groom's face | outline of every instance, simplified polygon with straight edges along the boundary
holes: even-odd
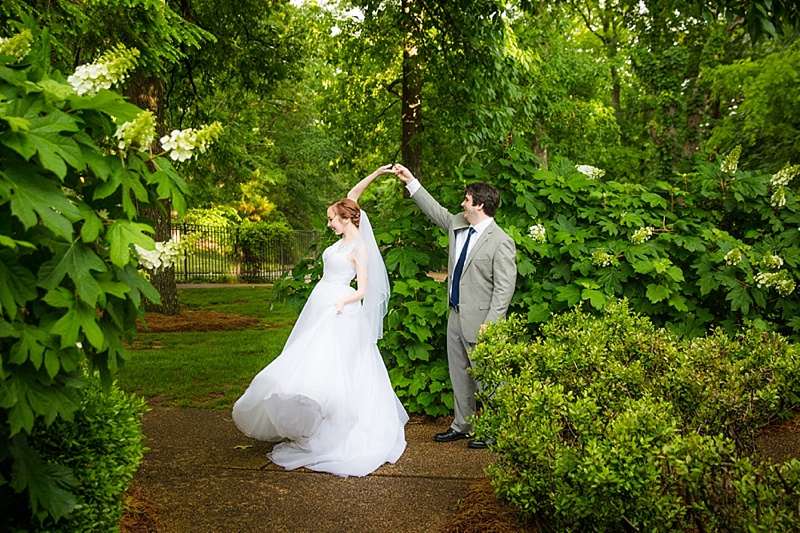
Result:
[[[472,194],[466,193],[464,201],[460,204],[464,209],[465,213],[465,217],[470,224],[474,226],[476,224],[481,221],[480,214],[483,209],[483,204],[477,205],[477,206],[473,204]]]

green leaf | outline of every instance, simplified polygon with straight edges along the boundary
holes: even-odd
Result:
[[[17,315],[19,309],[25,307],[28,302],[36,298],[37,294],[36,289],[36,281],[32,272],[20,265],[11,262],[12,258],[3,251],[0,255],[0,307],[10,319],[14,319]]]
[[[679,293],[676,292],[671,294],[668,300],[668,304],[677,310],[683,312],[688,312],[687,299]]]
[[[138,107],[126,101],[122,95],[112,91],[102,89],[96,95],[89,97],[82,97],[74,96],[69,99],[71,108],[76,110],[85,109],[94,109],[116,118],[117,124],[122,124],[133,120],[142,110]]]
[[[566,302],[568,306],[573,306],[581,300],[581,289],[575,285],[566,285],[562,286],[556,287],[556,300]]]
[[[603,292],[599,290],[591,289],[583,289],[581,296],[583,300],[589,300],[590,303],[595,309],[602,310],[605,306],[608,300],[607,296]]]
[[[685,279],[682,271],[679,267],[675,266],[670,266],[666,271],[667,275],[674,281],[679,282],[685,281]]]
[[[82,202],[77,206],[84,221],[80,231],[81,239],[86,243],[91,243],[97,239],[103,227],[103,223],[99,216],[95,212],[92,208],[83,202]]]
[[[655,193],[650,192],[646,192],[642,194],[641,199],[652,207],[656,207],[667,208],[668,204],[667,200],[661,196]]]
[[[21,365],[29,360],[38,371],[44,359],[44,352],[48,344],[52,344],[51,337],[47,331],[32,325],[23,324],[19,332],[19,339],[11,348],[9,352],[9,361],[14,364]]]
[[[102,350],[104,346],[104,338],[101,330],[97,323],[97,314],[94,308],[89,306],[81,301],[76,301],[74,306],[67,311],[62,318],[57,321],[53,326],[51,332],[61,336],[61,347],[63,348],[74,345],[80,340],[79,330],[83,331],[88,341],[98,350]]]
[[[399,267],[400,276],[404,278],[413,278],[420,270],[420,266],[427,266],[430,260],[428,256],[424,253],[407,246],[393,248],[386,254],[386,266],[388,271],[392,272]]]
[[[432,332],[430,328],[426,326],[419,322],[409,322],[405,325],[409,331],[413,333],[418,340],[424,342],[432,337]]]
[[[648,274],[654,271],[654,266],[653,262],[646,260],[638,261],[630,263],[636,273],[641,274]]]
[[[130,288],[130,296],[136,306],[141,308],[141,293],[149,300],[157,304],[161,303],[160,295],[156,289],[131,265],[127,265],[123,268],[114,267],[114,271],[117,278]]]
[[[753,302],[745,287],[741,284],[738,283],[733,286],[726,296],[726,300],[731,301],[731,310],[736,311],[741,311],[741,313],[746,315],[749,311],[750,304]]]
[[[24,437],[18,436],[13,439],[9,448],[14,459],[11,474],[10,486],[17,492],[27,491],[30,508],[34,515],[38,515],[40,508],[46,510],[56,521],[72,513],[77,503],[76,499],[71,490],[79,485],[72,473],[71,469],[65,466],[44,462],[39,452],[29,447]]]
[[[17,153],[27,161],[36,154],[36,146],[30,136],[26,131],[5,131],[0,136],[0,144],[4,145]],[[17,126],[22,126],[18,121]]]
[[[11,206],[12,213],[22,222],[27,230],[37,224],[39,220],[47,227],[66,240],[72,240],[73,229],[71,220],[77,220],[80,216],[78,209],[66,197],[57,184],[34,173],[26,172],[22,168],[8,167],[0,175],[10,180],[12,189]]]
[[[153,249],[154,245],[154,240],[146,233],[153,233],[153,229],[148,225],[127,220],[115,220],[106,233],[106,241],[110,248],[110,257],[113,264],[122,268],[129,263],[131,256],[131,245],[136,244],[143,248]]]
[[[22,247],[30,249],[36,249],[35,245],[26,241],[22,241],[14,239],[5,235],[0,235],[0,246],[6,247],[11,249],[17,251],[19,247]]]
[[[67,274],[74,283],[78,295],[83,301],[92,306],[96,304],[102,292],[101,288],[91,271],[104,272],[108,269],[102,259],[95,254],[93,250],[83,243],[74,243],[68,246],[56,246],[58,251],[54,257],[42,265],[39,271],[39,286],[49,290],[53,289],[58,286]]]
[[[52,111],[44,116],[30,119],[31,125],[28,134],[38,153],[39,160],[44,168],[51,171],[62,179],[66,176],[67,164],[77,169],[82,169],[81,151],[74,139],[60,134],[63,132],[74,132],[78,131],[75,119],[66,113]]]
[[[647,298],[653,303],[657,303],[668,298],[671,292],[669,288],[665,286],[656,284],[648,284],[646,294]]]
[[[539,303],[541,304],[536,304],[530,307],[527,316],[528,320],[534,323],[545,322],[550,318],[551,314],[550,309],[548,304],[544,303]]]

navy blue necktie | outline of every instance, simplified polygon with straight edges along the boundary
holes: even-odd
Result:
[[[471,236],[475,233],[475,229],[470,226],[466,241],[463,246],[453,272],[453,277],[451,287],[451,292],[450,303],[452,307],[457,307],[459,303],[460,281],[467,254]]]

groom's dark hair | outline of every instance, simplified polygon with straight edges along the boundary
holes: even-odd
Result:
[[[499,191],[493,186],[487,183],[481,182],[475,182],[466,186],[465,195],[468,194],[472,197],[472,204],[476,206],[483,205],[483,210],[486,215],[490,217],[494,216],[500,202]]]

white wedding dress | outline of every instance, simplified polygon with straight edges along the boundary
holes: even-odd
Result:
[[[408,416],[393,389],[374,336],[369,334],[369,313],[364,311],[368,301],[346,305],[340,315],[331,303],[355,291],[350,285],[357,273],[349,258],[357,246],[364,246],[364,241],[349,245],[340,240],[323,252],[323,277],[313,290],[294,327],[281,354],[255,377],[246,391],[233,407],[233,420],[244,434],[261,440],[280,441],[267,456],[275,463],[289,470],[302,467],[343,476],[365,476],[387,462],[395,463],[406,448],[404,429]]]

